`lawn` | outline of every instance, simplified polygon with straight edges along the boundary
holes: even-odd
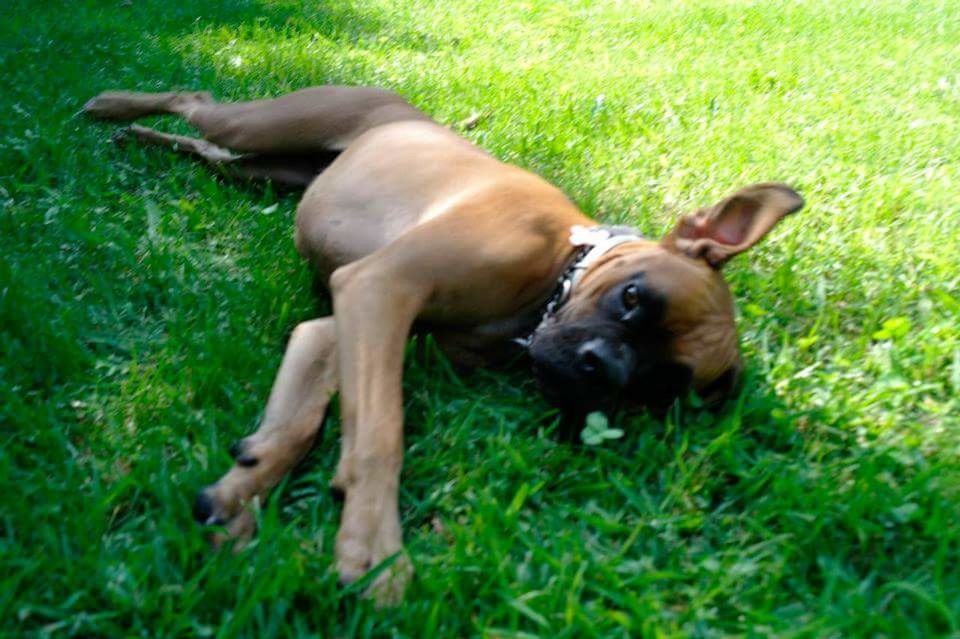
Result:
[[[6,0],[0,25],[0,488],[0,636],[315,637],[939,636],[960,633],[960,10],[951,2],[888,0],[527,2],[216,0],[206,2]],[[556,419],[523,371],[463,371],[452,368],[426,338],[410,347],[405,387],[407,450],[401,497],[405,539],[417,572],[403,606],[382,611],[338,586],[330,557],[340,506],[328,490],[340,431],[335,412],[310,459],[263,505],[259,538],[242,553],[213,552],[189,514],[193,496],[229,466],[228,445],[255,428],[287,337],[297,322],[328,313],[290,241],[296,196],[224,181],[205,168],[160,150],[109,144],[114,128],[76,115],[83,102],[102,89],[209,89],[223,99],[250,99],[323,83],[377,84],[394,89],[446,124],[483,115],[466,135],[502,159],[527,167],[559,185],[589,214],[658,236],[680,215],[751,182],[777,180],[795,185],[808,202],[763,244],[726,268],[738,301],[748,380],[741,395],[715,414],[687,402],[661,420],[639,416],[619,420],[626,436],[593,446],[567,444],[553,435]],[[155,120],[163,129],[187,131],[180,123]]]

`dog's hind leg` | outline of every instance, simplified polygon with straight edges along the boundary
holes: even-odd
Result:
[[[207,161],[212,164],[230,163],[239,160],[244,156],[202,139],[187,136],[163,133],[150,128],[134,124],[127,129],[130,135],[146,143],[171,148],[177,151],[191,155]]]
[[[415,108],[395,93],[384,89],[368,87],[322,86],[301,90],[275,98],[228,104],[216,103],[208,94],[195,92],[141,93],[112,91],[103,93],[90,100],[84,107],[85,113],[97,118],[113,120],[132,120],[142,116],[166,113],[180,115],[200,131],[206,140],[236,152],[263,154],[296,154],[320,151],[342,151],[355,139],[371,128],[393,122],[409,120],[430,120],[429,116]]]
[[[215,543],[219,544],[232,538],[242,542],[248,540],[255,530],[255,519],[250,505],[257,499],[262,501],[268,493],[308,452],[319,430],[331,397],[338,387],[336,338],[334,317],[327,317],[298,324],[292,334],[271,392],[260,428],[254,433],[236,443],[230,450],[237,463],[222,477],[199,493],[194,508],[194,516],[200,523],[225,525],[227,536],[215,535]]]
[[[229,177],[256,180],[265,179],[275,183],[297,188],[305,188],[334,159],[327,154],[321,153],[309,155],[274,155],[238,154],[205,140],[186,136],[163,133],[147,127],[134,124],[127,130],[130,135],[145,143],[166,147],[202,160]]]
[[[182,114],[197,104],[211,104],[215,102],[210,92],[174,92],[152,93],[120,91],[106,91],[88,101],[83,108],[83,112],[94,118],[121,122],[134,120],[152,115],[171,114]]]

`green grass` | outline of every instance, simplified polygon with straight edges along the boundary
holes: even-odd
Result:
[[[283,0],[54,2],[11,1],[0,24],[0,482],[0,636],[488,636],[956,636],[960,629],[960,296],[960,12],[950,1],[669,2],[298,2]],[[562,186],[588,213],[659,235],[679,215],[752,181],[786,180],[805,194],[809,206],[726,270],[738,297],[748,374],[744,393],[716,416],[686,405],[662,420],[627,419],[625,438],[595,447],[573,447],[550,436],[554,417],[523,372],[454,372],[426,341],[411,351],[406,380],[407,448],[401,512],[417,575],[401,608],[379,611],[337,586],[330,555],[340,508],[326,489],[335,461],[339,426],[333,417],[310,461],[265,504],[258,541],[240,554],[211,552],[189,513],[194,492],[228,468],[227,445],[255,427],[287,336],[296,323],[326,312],[291,244],[294,198],[221,181],[200,166],[157,150],[109,145],[110,128],[74,115],[100,89],[208,88],[224,99],[248,99],[333,82],[383,85],[398,91],[446,123],[486,113],[469,136],[499,157],[529,168]]]

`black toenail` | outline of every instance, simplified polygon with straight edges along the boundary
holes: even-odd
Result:
[[[247,445],[245,440],[238,440],[229,448],[229,453],[241,467],[251,467],[257,465],[258,461],[258,458],[246,452]]]
[[[214,516],[215,504],[213,500],[205,489],[198,494],[193,507],[193,514],[194,518],[198,523],[205,524],[217,524],[222,523]]]

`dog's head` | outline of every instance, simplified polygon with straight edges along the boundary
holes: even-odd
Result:
[[[733,299],[720,270],[728,259],[758,243],[781,218],[803,207],[803,200],[794,190],[782,184],[758,184],[741,190],[713,206],[681,218],[675,228],[660,241],[630,241],[612,249],[586,270],[570,297],[551,320],[537,331],[529,347],[534,373],[548,399],[566,411],[580,414],[593,410],[610,410],[624,404],[640,405],[661,411],[691,387],[708,403],[720,401],[736,389],[742,367],[735,323]]]

